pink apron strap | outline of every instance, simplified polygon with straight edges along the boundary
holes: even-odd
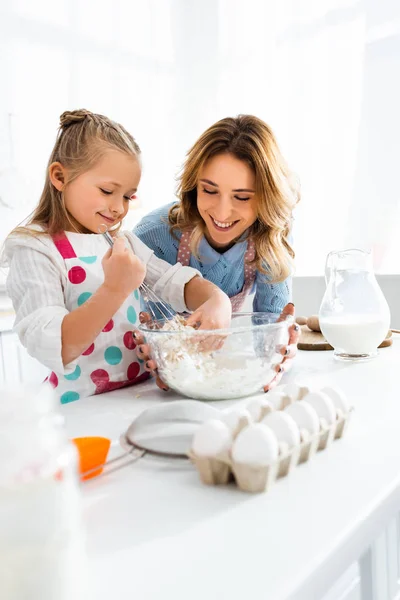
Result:
[[[65,233],[66,232],[62,232],[53,236],[52,237],[53,241],[57,249],[61,255],[65,259],[76,258],[76,254],[72,246]]]
[[[256,270],[255,266],[250,263],[254,260],[255,254],[255,247],[254,242],[250,237],[247,244],[247,249],[244,257],[245,283],[251,280],[252,284],[253,283]]]
[[[253,287],[256,275],[256,267],[250,263],[254,259],[255,255],[255,248],[253,240],[250,238],[247,244],[247,248],[244,259],[244,285],[242,291],[230,298],[233,312],[239,312],[243,305],[247,296],[251,291]]]
[[[178,251],[177,258],[177,262],[181,263],[183,267],[184,266],[189,266],[191,253],[190,248],[190,240],[193,229],[182,232]]]

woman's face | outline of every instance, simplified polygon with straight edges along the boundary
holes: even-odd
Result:
[[[257,201],[255,189],[255,175],[247,163],[230,154],[222,154],[213,157],[207,161],[200,172],[197,187],[197,204],[198,210],[206,225],[206,237],[211,246],[217,249],[227,249],[257,220]]]

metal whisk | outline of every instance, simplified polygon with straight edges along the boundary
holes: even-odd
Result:
[[[170,305],[166,303],[144,282],[138,287],[148,307],[152,317],[155,320],[159,319],[159,314],[153,309],[152,304],[157,304],[157,309],[164,319],[170,321],[174,321],[178,324],[182,324],[182,317],[174,311]],[[106,240],[110,247],[113,247],[114,241],[108,230],[107,226],[104,224],[98,228],[99,233],[101,233]]]

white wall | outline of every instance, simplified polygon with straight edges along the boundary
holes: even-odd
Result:
[[[322,275],[326,253],[344,247],[373,248],[377,273],[400,273],[400,199],[397,181],[397,161],[400,154],[399,82],[400,54],[400,3],[396,0],[224,0],[87,0],[79,4],[78,0],[16,0],[0,3],[0,199],[0,244],[9,229],[27,215],[37,202],[43,180],[45,165],[54,141],[60,113],[69,108],[86,107],[119,120],[134,134],[143,150],[144,172],[139,194],[142,209],[132,211],[126,223],[129,227],[145,212],[174,198],[175,176],[188,148],[205,128],[221,117],[247,112],[257,114],[272,126],[287,158],[302,182],[302,199],[296,215],[294,231],[298,275]]]
[[[295,305],[296,316],[307,316],[318,314],[320,305],[325,291],[325,279],[321,276],[295,276],[293,279],[292,296],[292,300]],[[377,280],[386,299],[389,305],[391,316],[391,328],[400,329],[400,276],[396,275],[377,275]],[[244,305],[243,310],[252,311],[252,299],[250,296]]]
[[[322,300],[325,290],[325,281],[323,277],[304,277],[293,277],[293,299],[296,309],[297,316],[309,316],[313,314],[318,314],[320,304]],[[400,329],[400,276],[396,275],[378,275],[377,278],[379,284],[389,305],[391,313],[391,327]]]

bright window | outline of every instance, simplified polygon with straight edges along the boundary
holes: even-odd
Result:
[[[271,125],[289,162],[302,182],[302,200],[297,211],[294,231],[298,275],[322,275],[325,256],[332,249],[351,246],[373,248],[378,273],[400,273],[400,202],[397,172],[400,153],[400,83],[400,5],[397,0],[364,3],[354,0],[205,0],[201,2],[148,0],[116,0],[79,3],[75,0],[42,1],[17,0],[0,8],[0,39],[2,92],[0,98],[0,240],[34,208],[40,194],[46,164],[55,138],[59,115],[66,109],[87,108],[118,120],[134,135],[142,149],[144,169],[139,198],[126,223],[130,227],[145,212],[174,199],[175,177],[188,149],[204,129],[221,117],[243,113],[255,113]]]

